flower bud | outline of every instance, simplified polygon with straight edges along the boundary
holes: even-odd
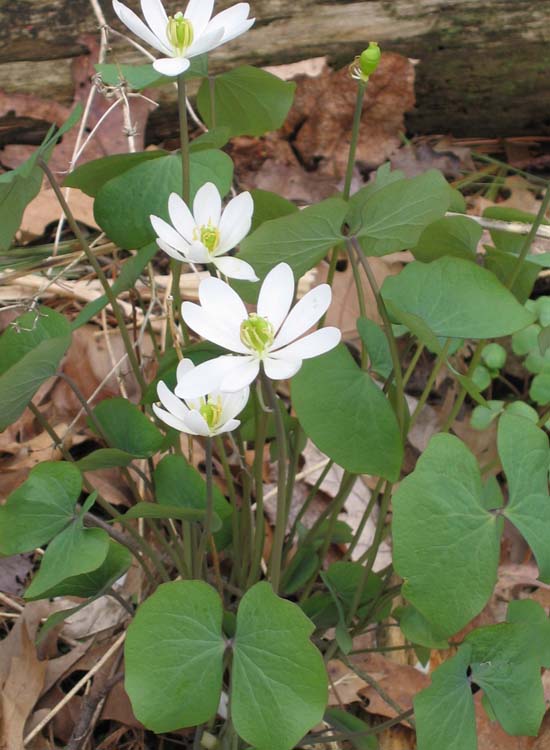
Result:
[[[367,78],[377,69],[381,58],[381,50],[376,42],[370,42],[368,47],[362,52],[359,58],[359,68],[364,77]]]

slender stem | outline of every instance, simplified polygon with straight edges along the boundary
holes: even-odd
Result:
[[[393,334],[392,325],[375,277],[373,272],[356,238],[352,237],[350,241],[355,249],[358,258],[365,272],[376,301],[378,310],[383,321],[385,334],[388,341],[393,367],[393,373],[397,394],[397,418],[404,439],[406,427],[405,424],[406,405],[403,382],[403,377],[398,349],[396,340]]]
[[[206,437],[205,453],[206,473],[206,515],[202,535],[198,546],[195,569],[196,574],[200,575],[204,556],[206,552],[208,541],[212,532],[213,504],[213,461],[212,438]]]
[[[409,425],[409,431],[413,427],[424,407],[428,399],[439,372],[446,362],[448,350],[451,343],[451,339],[447,339],[442,349],[437,356],[435,363],[414,411],[411,417]]]
[[[263,409],[258,397],[255,402],[255,418],[256,422],[254,446],[255,453],[253,470],[254,476],[254,488],[256,507],[253,551],[247,585],[247,589],[259,579],[265,538],[263,491],[263,458],[267,427],[268,415]]]
[[[511,289],[518,277],[538,230],[544,219],[546,211],[550,203],[550,188],[547,188],[534,221],[529,232],[526,236],[523,243],[515,265],[506,285],[508,289]]]
[[[215,441],[218,455],[221,461],[232,510],[232,536],[233,542],[232,546],[233,556],[233,565],[238,571],[241,567],[241,551],[239,542],[240,538],[240,518],[238,502],[233,478],[227,457],[223,440],[220,436],[216,436]]]
[[[304,741],[309,745],[322,744],[326,746],[327,743],[338,741],[351,740],[376,734],[401,723],[410,717],[414,715],[414,709],[412,708],[402,712],[397,716],[373,727],[372,729],[361,731],[330,734],[325,734],[320,737],[311,737],[307,736]]]
[[[403,386],[405,387],[408,383],[412,375],[415,370],[421,356],[426,346],[423,343],[419,342],[416,348],[416,350],[408,366],[403,378]]]
[[[285,429],[275,390],[269,378],[262,372],[262,381],[267,398],[274,417],[278,452],[278,472],[276,520],[269,568],[271,581],[275,593],[279,593],[282,563],[282,555],[286,526],[286,497],[287,445]]]
[[[462,386],[451,411],[444,424],[440,431],[444,433],[448,432],[455,420],[467,395],[466,387]],[[486,343],[486,340],[481,340],[478,343],[471,360],[466,375],[470,379],[480,362],[483,349]]]
[[[371,495],[369,502],[358,527],[354,535],[353,539],[345,553],[343,560],[350,560],[352,555],[360,540],[365,526],[369,519],[373,509],[376,503],[385,479],[380,478],[377,483]]]
[[[352,130],[345,181],[344,183],[343,196],[344,200],[348,200],[350,196],[352,178],[355,161],[355,157],[357,146],[360,128],[363,103],[366,86],[366,82],[358,81],[358,85],[356,102]]]
[[[76,221],[54,176],[45,161],[41,158],[36,161],[45,174],[68,221],[70,228],[80,244],[88,260],[99,280],[113,310],[131,367],[142,392],[146,386],[133,345],[130,338],[122,312],[115,295],[95,255],[90,248],[78,226]]]
[[[290,548],[297,530],[298,525],[317,495],[324,480],[335,463],[331,459],[324,467],[315,483],[308,494],[296,516],[288,535],[287,544],[288,551]]]

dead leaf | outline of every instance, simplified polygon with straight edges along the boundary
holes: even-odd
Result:
[[[28,554],[20,554],[5,558],[0,558],[0,592],[17,596],[21,595],[24,589],[26,580],[33,567],[32,556]]]

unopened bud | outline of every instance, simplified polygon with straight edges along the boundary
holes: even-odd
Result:
[[[368,47],[361,53],[359,63],[362,74],[367,77],[371,75],[378,67],[381,57],[381,52],[380,48],[376,42],[370,42]]]

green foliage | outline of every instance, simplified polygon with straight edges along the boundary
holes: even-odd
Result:
[[[89,419],[92,429],[101,428],[101,436],[105,437],[109,447],[117,449],[133,456],[142,457],[147,457],[159,450],[163,442],[163,436],[155,426],[135,405],[123,398],[115,398],[102,400],[93,410],[93,419]]]
[[[96,70],[100,75],[103,83],[109,86],[117,86],[122,81],[126,82],[131,89],[138,91],[148,88],[169,84],[173,80],[158,73],[151,64],[134,65],[101,63],[94,66]],[[208,72],[208,56],[204,54],[194,57],[190,61],[191,65],[185,73],[183,78],[190,80],[206,76]]]
[[[394,568],[404,579],[403,594],[444,637],[452,636],[479,613],[488,600],[496,581],[502,520],[487,511],[482,502],[483,492],[479,468],[474,457],[457,437],[442,434],[433,437],[412,473],[402,482],[393,499]]]
[[[262,224],[267,221],[280,218],[298,212],[297,206],[293,203],[272,192],[258,189],[253,189],[251,193],[254,203],[254,212],[252,221],[251,232],[253,232]]]
[[[173,192],[180,193],[182,184],[181,156],[162,154],[155,158],[142,159],[121,173],[118,168],[115,174],[106,180],[98,190],[94,204],[94,216],[100,226],[112,240],[122,247],[129,249],[140,248],[152,242],[156,236],[149,218],[152,213],[168,220],[168,197]],[[228,193],[233,175],[233,165],[231,159],[221,151],[212,149],[191,153],[190,160],[191,201],[199,188],[206,182],[213,182],[223,196]],[[112,163],[108,171],[112,174]],[[96,175],[94,185],[99,181]],[[120,157],[107,157],[113,159]]]
[[[0,336],[0,431],[18,419],[41,385],[49,378],[55,374],[64,355],[70,345],[71,333],[70,325],[62,315],[50,309],[41,307],[34,311],[23,314]]]
[[[462,258],[466,260],[475,260],[477,246],[481,238],[482,228],[478,223],[466,217],[458,216],[451,216],[442,218],[428,225],[421,235],[416,246],[411,249],[416,259],[422,262],[429,262],[443,256],[450,256]]]
[[[394,482],[398,477],[403,455],[403,450],[396,418],[389,402],[367,373],[361,370],[342,344],[330,352],[314,360],[306,361],[292,382],[292,401],[302,427],[318,448],[344,468],[353,473],[364,473],[380,475]]]
[[[357,321],[357,330],[366,349],[369,360],[370,369],[382,378],[387,378],[392,371],[393,366],[390,349],[387,337],[381,327],[370,319],[361,317]]]
[[[220,600],[214,589],[201,581],[179,581],[162,585],[139,609],[128,630],[125,649],[126,685],[137,718],[154,731],[164,732],[202,723],[214,716],[221,695],[224,651],[228,646],[222,634],[222,609]],[[231,697],[233,723],[239,736],[259,750],[290,750],[306,731],[322,719],[327,697],[327,679],[321,655],[308,639],[314,627],[296,605],[275,596],[269,584],[261,582],[250,588],[240,602],[232,646]]]
[[[259,136],[282,126],[293,100],[296,84],[291,82],[285,82],[266,71],[249,66],[243,66],[214,77],[212,85],[209,80],[204,80],[197,96],[197,105],[202,118],[210,128],[213,124],[210,84],[214,90],[215,123],[228,128],[232,136],[242,135]]]
[[[402,310],[419,318],[438,336],[462,338],[497,338],[523,329],[533,321],[533,315],[520,305],[513,296],[491,273],[471,262],[458,258],[445,256],[428,264],[417,262],[410,263],[399,275],[386,278],[382,288],[383,299],[391,306],[391,310]]]
[[[425,228],[433,222],[443,217],[449,206],[450,196],[447,183],[439,172],[432,170],[417,177],[404,180],[396,180],[369,195],[362,206],[356,234],[361,240],[361,244],[366,255],[371,256],[380,256],[403,249],[416,246]]]

